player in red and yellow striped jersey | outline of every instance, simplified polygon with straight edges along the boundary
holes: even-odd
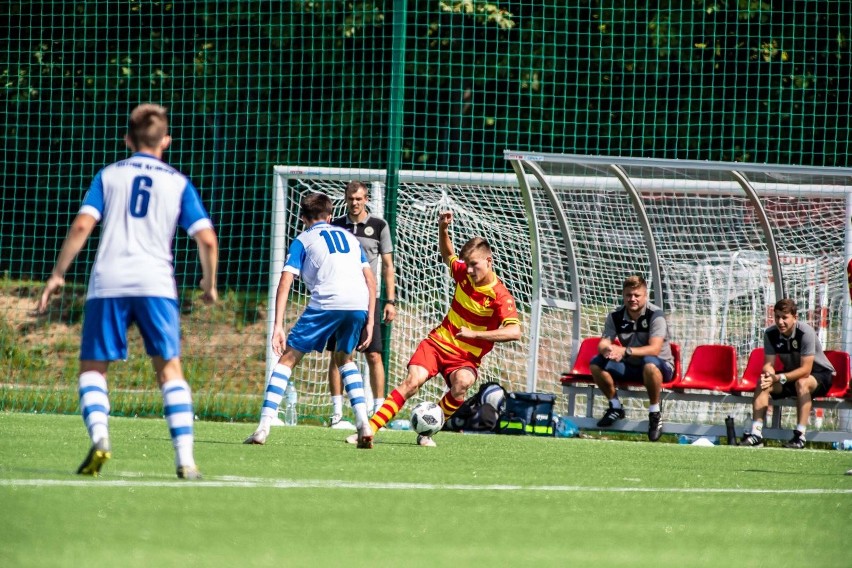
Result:
[[[450,389],[439,402],[446,419],[454,413],[462,403],[469,388],[474,384],[482,357],[490,351],[496,342],[517,341],[521,336],[518,314],[513,297],[493,271],[492,251],[487,241],[480,237],[471,238],[456,256],[449,234],[449,227],[454,216],[450,211],[441,213],[439,221],[439,247],[443,260],[450,268],[456,286],[451,306],[440,325],[431,331],[426,339],[421,342],[409,362],[407,377],[390,393],[383,406],[371,417],[370,424],[375,433],[391,421],[408,399],[414,395],[427,380],[440,373]],[[435,446],[431,437],[418,436],[418,445]]]

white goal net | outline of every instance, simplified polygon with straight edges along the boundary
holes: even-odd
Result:
[[[495,260],[495,270],[521,306],[528,305],[532,281],[530,266],[529,234],[521,196],[516,177],[512,174],[471,176],[417,172],[400,172],[396,217],[394,261],[396,272],[397,317],[390,330],[390,355],[386,372],[387,392],[405,377],[408,360],[416,347],[441,320],[449,308],[454,286],[447,268],[442,264],[437,244],[437,219],[440,211],[451,210],[455,213],[451,233],[457,251],[471,236],[483,236],[492,244]],[[307,192],[320,191],[330,196],[335,206],[335,216],[345,214],[344,189],[349,180],[359,180],[371,187],[370,210],[372,215],[383,216],[385,170],[326,169],[280,166],[275,168],[276,212],[273,224],[273,256],[270,268],[270,305],[274,306],[274,292],[289,242],[302,230],[298,218],[300,197]],[[307,356],[293,374],[299,394],[300,413],[322,422],[331,412],[326,377],[329,353]],[[519,342],[500,344],[485,358],[479,374],[481,380],[499,380],[508,390],[526,390],[526,363],[529,327],[522,312],[521,316],[525,337]],[[409,402],[407,410],[421,400],[438,400],[445,387],[440,377],[426,383],[416,399]],[[295,300],[285,316],[293,322],[305,305],[304,290],[299,284]],[[361,367],[366,379],[369,370],[362,360]],[[559,377],[554,375],[552,389],[556,389]],[[567,367],[570,352],[566,352],[563,361]]]

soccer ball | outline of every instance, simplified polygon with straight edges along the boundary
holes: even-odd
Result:
[[[503,412],[505,405],[505,391],[499,384],[491,384],[482,392],[481,399],[484,404],[487,404],[494,408],[498,415]]]
[[[431,436],[440,431],[443,425],[443,411],[435,402],[421,402],[412,409],[410,422],[412,429],[419,434],[426,436]]]

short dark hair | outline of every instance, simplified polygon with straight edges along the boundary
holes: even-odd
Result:
[[[167,135],[169,126],[166,108],[158,104],[145,103],[134,108],[129,117],[127,134],[135,147],[156,148]]]
[[[363,189],[369,197],[369,190],[368,186],[364,183],[360,181],[350,181],[347,185],[345,191],[345,196],[347,197],[351,194],[359,190],[359,189]]]
[[[325,194],[317,192],[313,192],[306,195],[302,198],[300,206],[300,216],[305,218],[308,221],[315,221],[328,218],[332,213],[332,203],[330,198]]]
[[[795,302],[791,299],[787,298],[782,299],[777,301],[774,306],[774,311],[779,312],[783,314],[790,314],[796,317],[797,313],[797,306]]]
[[[472,238],[463,245],[459,254],[459,258],[466,259],[475,251],[483,252],[488,255],[492,255],[492,250],[489,243],[485,238],[477,236]]]
[[[635,275],[631,275],[624,280],[623,286],[623,290],[633,290],[639,288],[647,288],[647,283],[643,276],[638,274],[633,274]]]

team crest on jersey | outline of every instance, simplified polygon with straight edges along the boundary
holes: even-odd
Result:
[[[364,230],[364,235],[367,236],[371,236],[373,235],[375,231],[373,227],[369,226],[366,226]]]
[[[648,327],[648,320],[646,319],[641,321],[641,326],[643,329],[647,329]]]
[[[492,299],[488,297],[487,297],[483,299],[482,306],[486,308],[487,308],[491,305],[492,301]]]
[[[793,349],[797,349],[799,348],[798,343],[798,341],[794,339],[792,342],[792,345]]]

